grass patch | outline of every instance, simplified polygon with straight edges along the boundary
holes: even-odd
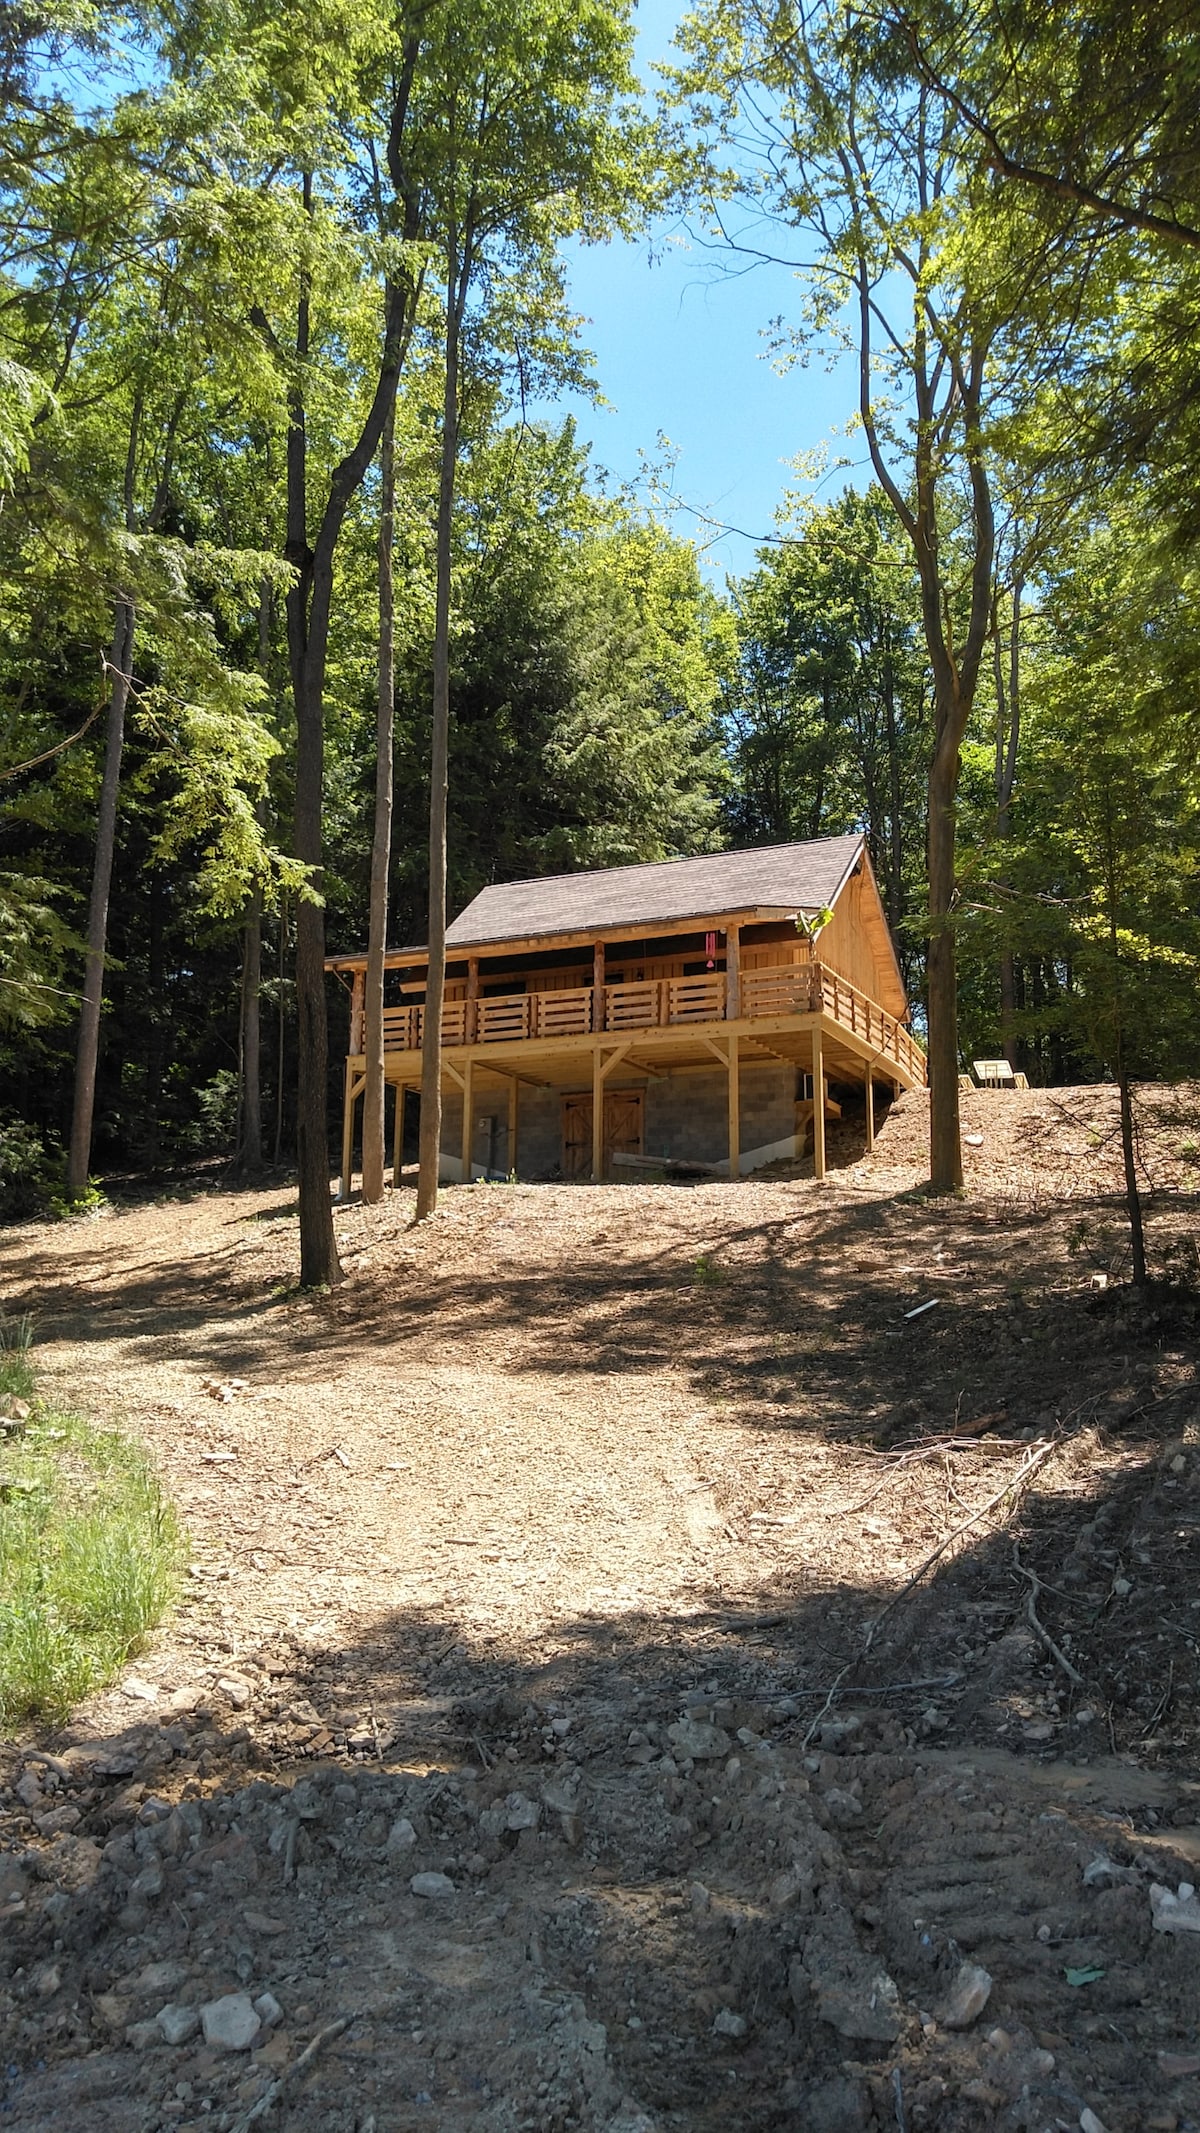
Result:
[[[27,1324],[0,1325],[0,1415],[16,1401],[31,1402],[23,1428],[10,1427],[0,1440],[0,1724],[34,1714],[61,1718],[89,1692],[111,1679],[173,1602],[184,1559],[183,1534],[145,1450],[119,1433],[37,1400]]]

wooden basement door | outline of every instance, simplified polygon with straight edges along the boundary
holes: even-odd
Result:
[[[617,1090],[604,1093],[604,1175],[608,1174],[614,1152],[639,1153],[643,1151],[644,1121],[644,1090]],[[563,1175],[568,1180],[588,1179],[591,1174],[593,1101],[590,1093],[566,1096],[563,1103]]]

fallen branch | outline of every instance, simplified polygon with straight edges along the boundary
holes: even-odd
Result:
[[[824,1705],[814,1718],[804,1736],[802,1746],[807,1748],[834,1704],[846,1679],[866,1658],[884,1621],[914,1589],[955,1542],[979,1524],[1009,1496],[1020,1491],[1057,1449],[1059,1440],[1055,1438],[1031,1447],[1028,1455],[1016,1473],[976,1511],[947,1534],[900,1589],[890,1599],[871,1623],[860,1651],[845,1664],[831,1686]]]
[[[1027,1596],[1025,1608],[1026,1617],[1041,1643],[1076,1686],[1084,1686],[1083,1678],[1045,1628],[1037,1614],[1036,1603],[1038,1594],[1046,1589],[1035,1572],[1022,1563],[1018,1541],[1013,1541],[1013,1558],[1016,1569],[1030,1584],[1031,1589]]]
[[[234,2121],[229,2133],[248,2133],[252,2126],[266,2117],[284,2090],[312,2061],[324,2045],[348,2029],[357,2018],[355,2013],[339,2018],[318,2033],[294,2062],[282,2072],[257,2101]]]

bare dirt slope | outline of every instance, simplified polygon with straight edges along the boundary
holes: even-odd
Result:
[[[847,1129],[823,1186],[799,1172],[730,1186],[473,1187],[413,1232],[406,1193],[337,1215],[349,1280],[329,1298],[294,1295],[295,1211],[288,1191],[194,1193],[77,1226],[11,1231],[0,1248],[5,1310],[35,1310],[43,1375],[66,1400],[121,1417],[154,1444],[193,1541],[186,1602],[153,1647],[67,1730],[12,1743],[0,1813],[0,2126],[140,2133],[175,2126],[401,2133],[401,2129],[927,2128],[1187,2127],[1200,2120],[1200,1916],[1150,1893],[1190,1882],[1200,1861],[1196,1715],[1200,1434],[1195,1377],[1197,1092],[1146,1098],[1142,1150],[1156,1262],[1172,1279],[1137,1306],[1123,1289],[1112,1092],[1081,1090],[967,1097],[967,1194],[942,1204],[920,1195],[924,1103],[904,1098],[867,1161]],[[241,2051],[197,2030],[202,2006],[271,1993]]]

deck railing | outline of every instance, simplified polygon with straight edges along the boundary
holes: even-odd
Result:
[[[729,1002],[726,974],[716,971],[691,977],[639,981],[602,987],[602,1018],[597,1016],[595,988],[589,987],[449,1001],[443,1005],[442,1042],[449,1047],[591,1034],[599,1025],[607,1034],[719,1021],[727,1017]],[[925,1056],[906,1029],[836,971],[815,962],[745,970],[740,977],[738,1011],[742,1019],[760,1019],[823,1012],[882,1057],[892,1059],[910,1079],[925,1083]],[[387,1052],[417,1050],[421,1046],[425,1010],[418,1004],[384,1009],[384,1041]]]

